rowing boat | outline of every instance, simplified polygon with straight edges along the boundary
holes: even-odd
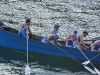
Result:
[[[48,44],[40,42],[40,39],[43,37],[37,36],[33,35],[35,36],[31,39],[29,39],[29,50],[28,48],[29,52],[43,53],[41,54],[43,54],[55,56],[67,58],[72,58],[72,57],[78,60],[81,60],[86,61],[86,59],[82,54],[77,48],[74,48],[62,46],[57,46],[50,44]],[[0,46],[3,47],[10,48],[22,51],[26,51],[26,38],[24,38],[20,36],[17,35],[18,31],[12,28],[3,26],[2,27],[0,30]],[[100,63],[100,56],[97,56],[97,57],[93,59],[93,57],[94,57],[100,53],[98,52],[92,52],[89,50],[82,50],[83,52],[89,59],[90,60],[93,62]]]

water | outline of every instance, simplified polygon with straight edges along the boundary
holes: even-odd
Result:
[[[100,34],[100,0],[0,0],[0,21],[1,21],[6,25],[16,29],[19,29],[20,25],[24,23],[26,19],[27,18],[31,18],[31,29],[34,34],[42,36],[46,34],[52,29],[54,24],[58,22],[61,26],[58,33],[60,37],[61,37],[65,38],[68,34],[73,32],[73,30],[78,30],[80,34],[84,29],[87,29],[89,32],[89,36],[85,39],[91,39],[96,37],[100,37],[99,32]],[[49,56],[45,56],[40,54],[32,54],[29,58],[29,64],[31,68],[31,75],[93,75],[87,71],[81,66],[80,68],[76,66],[80,66],[78,65],[74,66],[76,65],[71,66],[71,69],[73,66],[74,70],[70,69],[70,66],[66,65],[67,61],[66,59],[53,57]],[[2,51],[0,55],[0,75],[24,75],[24,71],[26,63],[26,55],[22,53],[8,50],[9,49],[4,49],[0,48],[0,50],[4,50],[4,52]],[[57,60],[58,62],[54,61]],[[69,65],[71,64],[72,65],[70,62]],[[48,60],[49,59],[51,60]]]
[[[100,0],[1,0],[0,3],[0,20],[6,24],[7,25],[13,28],[17,29],[25,22],[26,18],[31,18],[31,29],[34,34],[43,36],[44,35],[48,33],[53,27],[53,26],[55,23],[59,23],[61,26],[59,30],[59,36],[65,38],[68,34],[73,32],[73,30],[78,30],[80,34],[85,29],[89,31],[89,36],[85,39],[91,39],[96,37],[100,37],[99,32],[100,32],[99,27],[100,29]]]
[[[58,57],[50,56],[41,54],[33,53],[29,53],[29,65],[31,69],[31,75],[92,75],[92,74],[88,72],[88,71],[84,69],[84,67],[77,62],[71,59],[62,58]],[[25,70],[26,62],[26,52],[22,52],[11,49],[4,48],[0,47],[0,75],[24,75],[25,71],[24,73]]]

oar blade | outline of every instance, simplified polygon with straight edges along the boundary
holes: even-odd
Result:
[[[100,75],[100,71],[98,69],[94,68],[94,70],[98,73],[96,74]]]
[[[93,74],[98,74],[96,72],[87,66],[84,65],[85,69],[86,69]]]
[[[25,67],[25,75],[30,75],[30,69],[28,65]]]
[[[90,61],[86,61],[81,64],[86,65],[90,63]]]

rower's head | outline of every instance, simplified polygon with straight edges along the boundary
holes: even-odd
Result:
[[[77,30],[74,30],[73,35],[76,36],[78,32]]]
[[[88,34],[88,31],[86,30],[83,31],[83,35],[85,38]]]
[[[60,26],[57,24],[54,25],[54,30],[57,31],[58,31],[58,30]]]
[[[32,20],[28,19],[26,21],[26,25],[30,25],[30,21]]]

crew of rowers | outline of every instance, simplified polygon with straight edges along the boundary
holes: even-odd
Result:
[[[46,43],[51,43],[55,45],[58,45],[63,46],[61,44],[56,41],[59,39],[60,39],[66,42],[65,46],[67,47],[71,47],[75,48],[78,47],[78,48],[86,50],[90,48],[84,43],[86,42],[82,41],[84,40],[82,39],[88,35],[88,31],[86,30],[84,30],[82,34],[78,34],[78,31],[77,30],[73,31],[73,33],[68,35],[65,39],[60,38],[57,34],[59,27],[60,27],[59,24],[55,24],[54,27],[54,29],[52,30],[41,39],[41,42]],[[28,27],[28,29],[29,33],[32,34],[32,33],[29,26],[30,26],[30,21],[31,20],[27,19],[25,24],[22,25],[18,33],[19,36],[23,36],[25,39],[27,36],[26,31]],[[100,45],[100,40],[99,40],[95,41],[95,42],[91,44],[91,49],[92,53],[94,51],[99,51]]]

